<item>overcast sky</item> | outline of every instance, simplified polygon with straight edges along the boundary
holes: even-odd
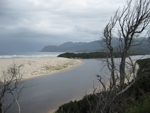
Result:
[[[111,17],[115,12],[118,7],[122,7],[126,0],[0,0],[0,51],[37,51],[41,50],[44,46],[49,45],[59,45],[63,43],[68,41],[77,42],[88,42],[100,39],[101,32]]]

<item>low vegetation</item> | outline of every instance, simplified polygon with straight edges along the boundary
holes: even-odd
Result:
[[[44,70],[49,71],[61,70],[66,68],[70,66],[71,65],[73,65],[73,62],[68,62],[70,63],[66,63],[62,65],[50,66],[52,65],[46,65],[42,67]]]
[[[57,56],[59,57],[72,58],[83,58],[87,59],[92,58],[106,58],[108,55],[108,53],[104,52],[98,52],[84,53],[72,53],[66,52],[68,53],[64,53]],[[118,58],[116,57],[120,57],[119,53],[115,52],[113,53],[114,57]]]

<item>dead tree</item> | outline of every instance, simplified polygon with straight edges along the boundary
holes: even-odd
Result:
[[[114,59],[114,49],[112,45],[112,41],[113,33],[112,35],[113,29],[115,26],[118,19],[117,16],[118,11],[117,13],[116,11],[114,18],[111,18],[110,22],[107,24],[104,30],[102,39],[103,43],[102,43],[106,50],[109,54],[109,56],[107,56],[106,60],[108,69],[109,69],[111,76],[110,84],[111,86],[112,87],[116,87],[116,80],[115,71],[116,69]],[[111,88],[109,88],[111,89],[113,88]]]
[[[130,56],[129,55],[129,51],[132,46],[134,37],[135,38],[138,38],[140,35],[146,28],[149,25],[150,21],[150,1],[148,0],[136,0],[134,4],[133,5],[133,0],[131,0],[126,4],[128,5],[124,7],[123,11],[119,14],[118,15],[118,22],[119,26],[118,33],[119,41],[120,43],[119,52],[121,56],[121,60],[119,69],[120,73],[120,84],[122,90],[124,88],[125,74],[126,57]]]
[[[125,75],[126,58],[131,55],[129,55],[129,50],[130,50],[132,46],[136,46],[133,44],[133,39],[138,38],[143,31],[147,29],[145,28],[149,25],[150,21],[150,1],[148,0],[136,0],[135,2],[132,0],[130,0],[125,6],[122,11],[117,10],[117,11],[106,26],[104,30],[102,40],[103,38],[103,43],[105,44],[109,54],[108,59],[109,57],[110,61],[107,60],[108,68],[111,70],[112,74],[112,81],[116,82],[115,81],[114,72],[113,72],[115,68],[114,62],[114,58],[113,53],[114,47],[112,46],[113,32],[115,32],[115,31],[117,27],[117,30],[115,34],[119,34],[117,35],[118,39],[118,43],[117,52],[119,52],[121,61],[120,60],[119,67],[119,75],[120,81],[119,79],[119,84],[122,90],[124,87]]]
[[[5,113],[16,101],[16,103],[18,107],[18,113],[22,112],[21,111],[20,106],[18,101],[19,97],[20,94],[23,89],[24,88],[26,87],[21,84],[24,82],[21,82],[22,78],[23,75],[20,72],[20,67],[21,69],[22,65],[17,66],[14,62],[13,66],[8,68],[6,72],[6,70],[2,72],[2,75],[0,81],[0,113]],[[9,100],[9,102],[6,102],[9,104],[5,105],[5,107],[2,105],[6,104],[5,101],[6,103],[5,99],[5,96],[8,95],[8,94],[12,96],[12,100]]]
[[[100,93],[100,99],[98,103],[102,106],[98,108],[104,110],[98,112],[103,113],[109,113],[114,110],[113,109],[113,104],[116,98],[125,93],[136,81],[135,77],[132,83],[125,87],[126,69],[126,63],[127,65],[126,59],[129,58],[131,62],[133,60],[130,57],[130,50],[132,46],[134,46],[139,45],[134,43],[133,44],[133,40],[139,37],[142,32],[148,29],[146,29],[150,22],[150,0],[129,0],[122,10],[118,9],[115,14],[108,23],[105,28],[103,34],[102,41],[103,39],[103,44],[109,55],[106,59],[107,66],[110,71],[110,83],[108,89],[105,91],[108,93]],[[115,63],[114,52],[118,52],[120,55],[120,62],[117,64]],[[118,43],[118,47],[115,48],[112,44],[112,41],[115,36],[117,33],[116,38]],[[131,63],[131,68],[133,69],[134,77],[135,75],[135,63]],[[101,80],[99,76],[99,78],[100,82],[103,85]],[[107,88],[103,87],[103,91]],[[108,97],[110,96],[111,98]]]

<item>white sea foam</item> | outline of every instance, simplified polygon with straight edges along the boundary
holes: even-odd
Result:
[[[31,53],[27,52],[29,53],[19,53],[15,54],[11,53],[0,54],[0,59],[4,59],[17,58],[34,58],[47,57],[53,57],[57,56],[63,52],[29,52]]]

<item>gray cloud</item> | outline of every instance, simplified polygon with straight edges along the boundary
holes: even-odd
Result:
[[[110,18],[114,13],[118,7],[122,7],[126,0],[121,0],[123,1],[117,0],[76,0],[37,0],[1,0],[0,3],[0,51],[39,51],[43,47],[47,45],[52,45],[50,44],[57,45],[61,44],[67,41],[80,42],[78,41],[86,42],[93,41],[99,39],[102,30],[107,23]]]

